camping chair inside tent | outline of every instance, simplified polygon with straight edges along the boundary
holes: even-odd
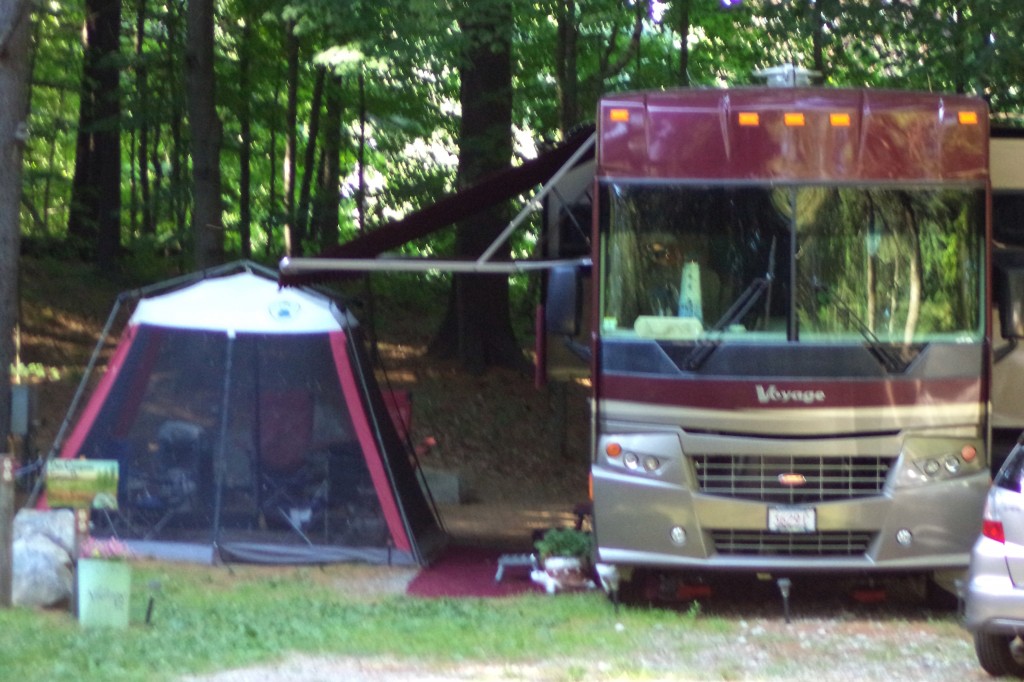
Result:
[[[262,520],[266,522],[282,521],[308,544],[312,544],[307,532],[314,524],[322,521],[324,536],[329,533],[327,508],[329,487],[328,460],[311,451],[314,413],[313,398],[306,390],[266,391],[260,396],[258,434],[258,471],[257,492]]]
[[[169,420],[160,426],[156,436],[156,468],[151,474],[140,479],[141,488],[129,500],[129,511],[131,524],[138,528],[145,540],[157,537],[169,523],[180,517],[199,511],[199,494],[202,477],[201,466],[208,458],[204,448],[205,436],[202,428],[195,424],[183,421]]]

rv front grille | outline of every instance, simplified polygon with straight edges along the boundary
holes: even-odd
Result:
[[[867,531],[832,531],[812,533],[772,533],[765,531],[749,530],[712,530],[711,535],[715,549],[719,554],[732,555],[767,556],[855,556],[865,554],[874,534]]]
[[[779,504],[810,504],[827,501],[855,499],[881,495],[895,458],[868,456],[805,457],[742,455],[691,455],[700,492],[709,495]]]

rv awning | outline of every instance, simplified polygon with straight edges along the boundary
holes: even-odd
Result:
[[[281,265],[279,277],[281,285],[289,286],[352,276],[352,270],[362,269],[358,265],[409,242],[426,236],[549,181],[564,167],[593,157],[593,127],[588,127],[571,137],[564,143],[520,165],[491,174],[478,183],[441,199],[435,203],[398,220],[390,222],[343,244],[327,248],[316,257],[284,259]],[[413,270],[440,269],[452,271],[452,260],[409,267],[407,259],[387,259],[397,267],[378,269]],[[337,269],[330,262],[355,261],[353,268]],[[506,264],[501,271],[530,269],[530,266],[513,266]],[[322,261],[324,268],[316,266]],[[406,267],[399,266],[405,260]]]

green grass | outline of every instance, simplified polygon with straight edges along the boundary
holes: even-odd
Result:
[[[601,591],[552,596],[535,594],[497,599],[422,599],[383,593],[381,586],[402,586],[410,570],[363,566],[277,568],[255,566],[215,567],[149,562],[134,562],[131,625],[122,631],[83,627],[65,610],[0,609],[0,679],[21,682],[157,681],[282,661],[292,654],[350,657],[437,675],[454,666],[476,666],[508,679],[581,680],[756,680],[818,682],[824,679],[930,680],[937,682],[961,680],[978,669],[969,638],[951,613],[935,619],[922,614],[836,611],[785,624],[780,616],[727,617],[711,614],[694,603],[687,611],[625,606],[617,612]],[[146,624],[147,601],[155,598],[152,621]]]
[[[384,656],[439,664],[467,662],[512,664],[564,659],[567,680],[576,678],[600,641],[600,655],[613,670],[625,669],[649,634],[683,643],[697,615],[645,610],[623,610],[617,617],[607,599],[598,592],[557,596],[534,595],[494,600],[415,599],[403,596],[369,597],[338,589],[319,575],[316,568],[229,573],[227,569],[137,564],[133,572],[132,625],[124,631],[81,627],[67,611],[0,610],[0,639],[4,679],[19,681],[160,680],[191,673],[216,671],[280,659],[293,652],[358,656]],[[144,623],[149,595],[155,598],[152,622]],[[708,618],[701,627],[715,629],[725,625]]]

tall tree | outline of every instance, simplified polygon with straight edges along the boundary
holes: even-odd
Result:
[[[580,122],[582,115],[590,117],[609,80],[622,73],[638,51],[648,7],[648,2],[635,2],[627,14],[619,2],[595,12],[594,16],[586,19],[574,0],[556,4],[555,80],[558,88],[560,128],[564,134]],[[592,68],[583,68],[581,57],[583,51],[590,53],[596,62]],[[584,33],[582,26],[587,21],[602,28]]]
[[[121,179],[120,117],[121,113],[119,80],[120,72],[119,46],[121,15],[121,0],[86,0],[86,14],[84,64],[80,97],[80,113],[74,176],[68,230],[102,267],[111,265],[120,247]]]
[[[304,244],[308,236],[310,223],[310,200],[314,175],[316,171],[317,141],[320,135],[320,122],[327,69],[321,65],[317,70],[314,88],[310,105],[310,113],[308,121],[308,137],[303,160],[303,177],[299,190],[299,200],[293,223],[292,238],[292,252],[296,255],[301,255],[304,251]]]
[[[20,235],[19,224],[23,152],[27,134],[28,94],[31,28],[31,0],[1,0],[0,5],[0,102],[5,103],[0,109],[0,435],[6,445],[6,437],[10,430],[11,398],[9,369],[14,359],[13,333],[16,322],[19,242]]]
[[[282,174],[285,218],[283,241],[285,255],[301,255],[301,241],[296,234],[296,191],[298,104],[299,74],[299,40],[295,33],[295,23],[289,20],[285,27],[285,50],[287,67],[286,88],[286,104],[285,145]]]
[[[239,47],[239,88],[240,92],[238,117],[240,129],[239,133],[239,233],[241,257],[248,259],[252,257],[252,234],[251,230],[252,218],[252,169],[251,162],[253,142],[251,105],[250,100],[252,65],[253,26],[251,18],[245,17]]]
[[[579,104],[579,86],[577,61],[578,51],[578,21],[575,0],[565,0],[565,3],[557,3],[555,8],[557,29],[555,51],[556,82],[558,86],[559,112],[559,128],[564,135],[580,121]]]
[[[221,126],[216,109],[214,54],[214,0],[189,0],[187,12],[188,39],[187,46],[187,80],[189,120],[191,136],[192,166],[194,193],[193,228],[195,265],[200,268],[220,264],[224,259],[224,237],[222,223],[221,175],[220,168]]]
[[[689,49],[690,19],[690,0],[674,0],[673,5],[676,15],[676,29],[680,39],[680,44],[678,65],[677,84],[682,87],[690,86],[689,71]]]
[[[141,210],[141,232],[145,234],[155,234],[155,228],[150,181],[149,137],[150,127],[148,110],[138,123],[137,168]],[[147,67],[145,49],[146,42],[147,0],[136,0],[136,42],[135,46],[136,98],[139,103],[148,102]]]
[[[468,0],[460,4],[458,21],[463,43],[460,65],[460,100],[462,112],[459,136],[458,184],[463,187],[469,186],[494,171],[506,168],[512,159],[512,76],[511,43],[513,20],[510,0]],[[446,315],[430,350],[437,355],[457,358],[468,371],[479,372],[488,366],[525,366],[525,361],[511,326],[509,302],[509,284],[507,276],[491,276],[455,274]],[[502,231],[508,219],[508,206],[501,203],[457,225],[455,249],[458,257],[478,257]],[[498,259],[508,259],[511,251],[506,243],[494,256]]]
[[[333,75],[326,92],[326,104],[323,149],[317,175],[317,188],[314,200],[311,222],[311,234],[321,249],[337,243],[339,228],[338,214],[340,206],[340,183],[341,121],[343,110],[340,91],[342,84],[341,78]]]

